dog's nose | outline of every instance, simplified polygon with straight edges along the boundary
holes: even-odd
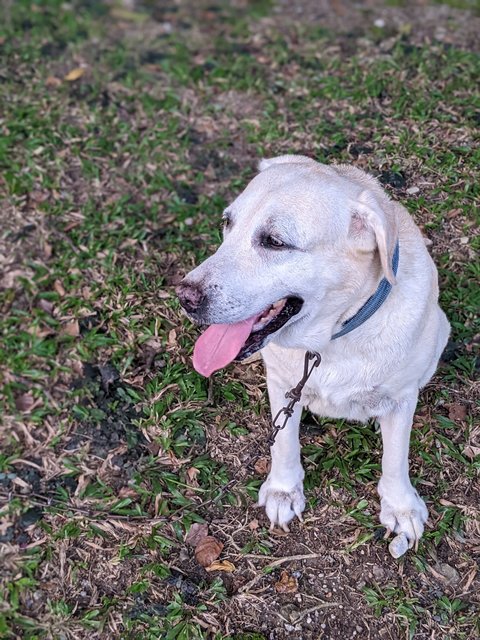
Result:
[[[183,283],[176,287],[176,293],[183,308],[188,312],[193,313],[198,310],[198,309],[206,297],[201,290],[198,285]]]

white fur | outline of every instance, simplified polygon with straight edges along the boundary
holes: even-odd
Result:
[[[449,323],[438,305],[437,273],[419,230],[403,206],[390,200],[377,181],[355,167],[321,165],[304,156],[284,156],[260,162],[260,172],[228,209],[232,222],[218,251],[186,278],[207,293],[212,301],[202,320],[206,323],[232,323],[257,314],[274,302],[291,294],[304,299],[303,309],[272,337],[262,353],[266,365],[269,396],[273,416],[285,403],[285,392],[296,385],[302,374],[305,350],[319,352],[323,359],[306,386],[301,402],[317,415],[361,421],[375,418],[380,422],[383,441],[382,475],[378,489],[381,499],[380,521],[390,530],[405,534],[411,545],[419,541],[427,516],[426,506],[411,485],[408,468],[409,437],[419,389],[426,384],[434,372],[449,334]],[[260,490],[259,504],[264,506],[271,523],[287,529],[288,522],[302,513],[305,505],[298,433],[301,412],[298,408],[272,447],[272,470]],[[331,336],[371,297],[383,275],[395,284],[388,298],[372,318],[348,334],[331,342]],[[266,229],[296,248],[278,251],[264,248],[258,242],[259,234]],[[398,238],[400,249],[399,268],[395,279],[391,269],[393,251]]]

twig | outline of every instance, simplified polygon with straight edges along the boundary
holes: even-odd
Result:
[[[318,610],[334,607],[337,607],[339,603],[337,602],[322,602],[322,603],[304,610],[300,612],[300,614],[291,621],[296,624],[300,622],[304,617]]]
[[[309,560],[319,558],[324,554],[315,553],[311,554],[296,555],[289,556],[277,559],[263,567],[261,574],[256,576],[246,584],[239,588],[237,593],[243,593],[248,590],[258,582],[264,577],[264,572],[269,569],[279,566],[287,562],[292,561]]]

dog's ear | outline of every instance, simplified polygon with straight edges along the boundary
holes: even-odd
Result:
[[[259,162],[258,167],[259,171],[263,171],[268,168],[275,165],[282,164],[304,164],[311,163],[316,164],[316,161],[306,156],[298,155],[283,155],[268,159],[263,159]]]
[[[365,250],[373,250],[376,244],[378,249],[382,268],[385,278],[393,285],[396,281],[392,266],[393,256],[397,240],[397,227],[395,217],[390,207],[384,205],[389,204],[387,199],[381,204],[373,192],[365,189],[360,195],[357,200],[352,202],[349,235],[354,241],[356,245],[361,247]]]

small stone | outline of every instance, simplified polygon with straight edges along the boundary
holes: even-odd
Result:
[[[188,226],[192,226],[194,222],[193,218],[189,217],[184,220],[185,225]]]
[[[388,549],[393,558],[397,559],[404,555],[408,549],[408,541],[406,535],[403,533],[398,534],[389,544]]]
[[[372,570],[373,575],[377,581],[383,580],[385,574],[384,570],[381,566],[377,565],[373,565]]]
[[[441,575],[445,580],[448,585],[453,586],[457,585],[460,581],[460,576],[457,570],[449,564],[441,562],[437,562],[435,566],[435,571]]]
[[[381,18],[379,18],[374,20],[374,26],[378,28],[384,28],[386,23],[385,24],[385,20]]]
[[[407,194],[412,195],[416,194],[420,191],[419,187],[415,186],[409,187],[406,191]]]

